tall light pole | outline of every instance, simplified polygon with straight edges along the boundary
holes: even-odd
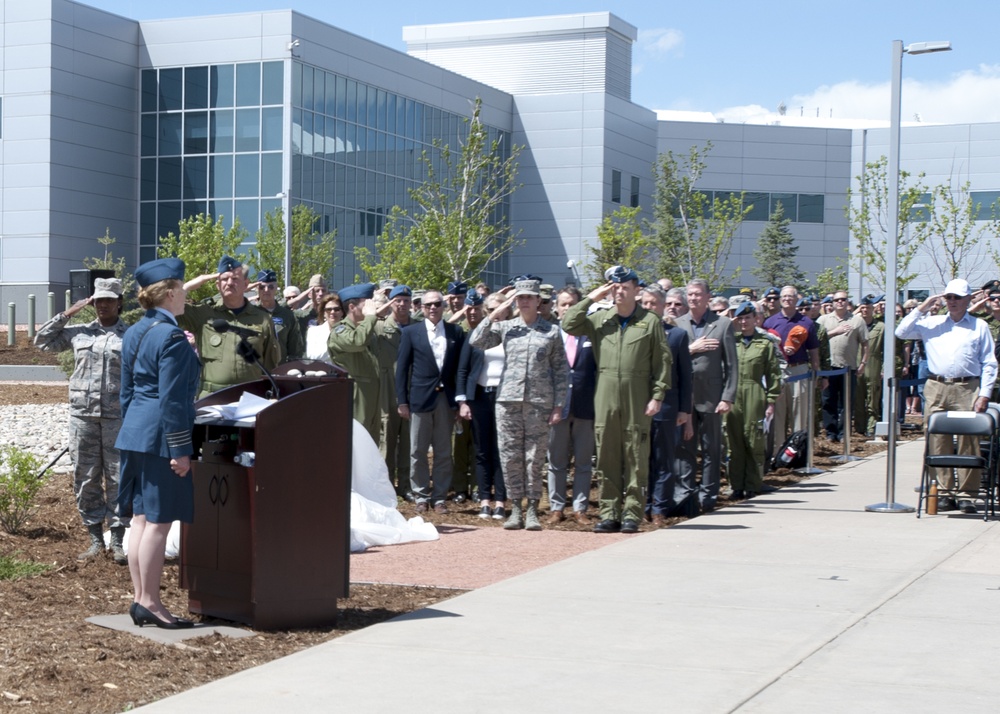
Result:
[[[868,511],[889,512],[908,512],[914,509],[894,502],[895,476],[896,420],[894,414],[896,406],[894,396],[889,387],[895,371],[895,340],[897,292],[897,264],[899,216],[899,168],[902,60],[904,53],[914,55],[952,50],[951,43],[947,41],[923,42],[912,43],[904,48],[902,41],[896,40],[892,42],[891,97],[887,176],[888,186],[888,229],[886,259],[885,329],[882,392],[883,405],[882,420],[876,427],[876,434],[888,435],[886,502],[866,507]]]

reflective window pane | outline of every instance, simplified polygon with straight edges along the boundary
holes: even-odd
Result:
[[[181,215],[181,206],[180,202],[160,202],[158,205],[157,228],[157,233],[160,238],[164,238],[170,233],[178,234],[179,228],[179,223]]]
[[[302,76],[303,68],[302,63],[292,62],[292,97],[291,99],[293,107],[300,107],[302,100]]]
[[[798,219],[799,222],[815,223],[823,223],[824,199],[824,195],[799,194]]]
[[[254,151],[260,151],[260,109],[237,109],[235,120],[235,151],[239,152]]]
[[[212,156],[209,161],[210,171],[209,196],[213,198],[229,198],[233,196],[233,155],[224,155],[222,156]]]
[[[357,82],[353,80],[347,80],[345,99],[346,103],[346,117],[348,121],[356,121],[357,115]],[[339,101],[339,86],[338,88],[338,103]]]
[[[282,192],[282,153],[266,153],[261,155],[261,170],[260,195],[264,197],[273,197]]]
[[[185,109],[202,109],[208,107],[208,69],[206,66],[186,67],[184,73],[185,88],[184,91],[184,105]]]
[[[743,208],[751,208],[744,220],[751,221],[761,221],[765,222],[769,220],[769,210],[768,212],[769,197],[767,193],[745,192],[743,200]]]
[[[282,207],[281,199],[262,199],[260,202],[260,208],[261,224],[262,226],[266,225],[265,217],[268,213],[272,216],[276,216],[278,212]]]
[[[141,156],[155,156],[157,152],[157,114],[149,114],[141,116]]]
[[[368,86],[359,82],[357,85],[357,97],[356,101],[357,107],[357,116],[356,120],[358,124],[363,125],[367,124],[368,109],[367,102]]]
[[[215,65],[210,68],[210,107],[232,107],[234,99],[234,65]]]
[[[207,197],[207,157],[201,156],[197,157],[188,157],[184,159],[183,168],[183,196],[186,201],[190,199],[202,199]]]
[[[393,133],[396,131],[396,95],[390,93],[387,98],[387,121],[386,128],[388,132]]]
[[[276,150],[281,150],[283,141],[283,107],[271,107],[262,110],[262,121],[261,150],[265,151]]]
[[[317,69],[314,73],[313,106],[314,111],[320,114],[324,113],[325,109],[325,72]]]
[[[336,76],[330,73],[324,73],[325,79],[325,108],[324,113],[331,117],[336,115]]]
[[[159,149],[158,153],[162,156],[167,155],[177,155],[181,153],[181,114],[161,114],[159,120]]]
[[[189,112],[185,114],[184,127],[184,154],[203,154],[208,152],[208,112]]]
[[[141,77],[141,112],[153,112],[157,111],[158,82],[157,77],[157,71],[153,69],[142,70]]]
[[[185,201],[182,205],[182,219],[187,220],[185,219],[193,218],[206,213],[206,206],[205,202],[193,202]]]
[[[182,77],[182,68],[160,70],[159,83],[159,109],[162,111],[181,110],[182,106],[182,94],[183,90]]]
[[[236,65],[236,106],[260,106],[260,101],[261,68],[259,63],[246,63]]]
[[[260,226],[259,211],[259,202],[256,198],[252,200],[238,200],[234,202],[234,220],[238,220],[241,226],[247,230],[252,235],[256,233]]]
[[[155,159],[142,159],[140,162],[140,201],[156,200],[157,163]]]
[[[777,209],[778,203],[782,206],[784,217],[795,223],[798,219],[796,194],[792,193],[770,193],[770,213],[774,213]]]
[[[236,154],[235,159],[235,172],[234,195],[238,197],[257,197],[259,193],[259,186],[260,154]]]
[[[310,157],[313,153],[313,120],[314,116],[312,112],[308,112],[304,111],[302,115],[302,125],[301,152],[305,155]]]
[[[181,197],[181,159],[177,157],[175,158],[160,158],[158,164],[158,191],[157,196],[159,200],[179,200]]]
[[[140,244],[145,245],[155,245],[157,241],[156,224],[156,203],[143,203],[140,207],[140,227],[139,234]]]
[[[347,81],[345,77],[337,76],[337,83],[336,108],[336,115],[338,119],[346,119],[347,115]]]
[[[283,62],[266,62],[262,64],[262,104],[266,105],[283,104],[284,98],[283,82],[284,70],[284,66]]]
[[[232,201],[210,201],[208,204],[208,214],[217,222],[222,217],[224,229],[228,230],[232,225],[232,220],[233,212]]]
[[[221,110],[211,112],[210,152],[215,153],[232,152],[234,147],[234,123],[233,110]]]
[[[309,66],[302,66],[301,97],[301,106],[307,110],[312,110],[314,107],[313,93],[314,89],[314,76],[315,72],[313,67]]]

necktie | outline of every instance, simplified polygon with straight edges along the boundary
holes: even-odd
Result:
[[[565,347],[566,354],[569,365],[574,366],[577,348],[577,339],[574,335],[569,335],[566,340]]]

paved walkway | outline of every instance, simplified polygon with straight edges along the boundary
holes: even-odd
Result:
[[[996,712],[1000,707],[1000,524],[952,512],[917,520],[913,514],[878,514],[862,510],[885,499],[885,457],[878,457],[845,466],[784,489],[668,529],[641,535],[455,598],[165,700],[142,711],[196,713],[302,711],[439,713],[572,711],[576,714],[662,710],[676,712]],[[922,440],[899,446],[897,501],[915,505]]]

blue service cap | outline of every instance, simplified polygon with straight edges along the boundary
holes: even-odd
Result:
[[[733,318],[749,314],[754,314],[756,311],[752,301],[745,301],[736,305],[733,311]]]
[[[780,296],[780,290],[776,287],[771,287],[766,290],[764,294],[764,298],[772,297],[772,296],[776,297]]]
[[[236,259],[225,254],[219,261],[217,271],[220,274],[233,271],[242,266],[242,263]]]
[[[447,286],[446,293],[449,295],[463,295],[468,294],[469,288],[467,283],[460,281],[450,281]]]
[[[629,281],[636,281],[638,284],[638,277],[633,269],[618,265],[606,270],[604,274],[605,279],[614,283],[623,283]]]
[[[184,281],[185,265],[181,259],[172,257],[154,260],[139,266],[136,270],[134,276],[140,287],[145,287],[164,280],[172,279]]]
[[[482,295],[476,291],[469,291],[465,297],[464,304],[468,306],[479,306],[483,304],[484,300]]]
[[[812,301],[807,297],[803,297],[798,300],[797,304],[797,308],[807,307],[811,307]]]
[[[406,285],[395,285],[390,292],[388,296],[390,300],[400,296],[405,297],[412,297],[412,291],[410,287]]]
[[[339,291],[339,296],[342,302],[354,299],[371,299],[374,295],[376,287],[376,283],[364,283],[353,285],[346,287]]]
[[[872,294],[868,294],[861,299],[860,304],[865,305],[874,305],[877,301],[876,297]]]
[[[832,304],[833,300],[832,295],[827,295],[821,300],[821,304]]]
[[[881,294],[879,295],[873,299],[873,303],[885,302],[885,294]]]
[[[275,270],[264,269],[259,271],[256,278],[256,282],[271,283],[277,283],[277,278]]]

